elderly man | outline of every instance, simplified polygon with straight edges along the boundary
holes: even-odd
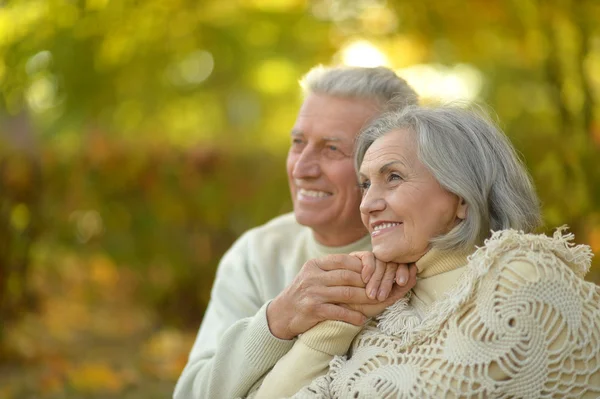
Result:
[[[221,260],[212,292],[212,296],[187,364],[176,386],[174,398],[226,398],[243,396],[293,346],[295,338],[323,320],[338,320],[357,325],[364,323],[365,316],[349,305],[366,304],[376,300],[394,302],[409,290],[407,267],[375,266],[375,260],[341,255],[370,249],[370,238],[360,219],[359,207],[361,196],[356,180],[352,157],[354,138],[367,122],[387,109],[390,104],[415,104],[418,97],[405,81],[387,68],[315,67],[302,80],[304,100],[291,134],[291,144],[287,161],[287,169],[294,210],[242,235]],[[392,288],[394,278],[399,283]]]

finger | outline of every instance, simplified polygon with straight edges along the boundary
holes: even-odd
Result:
[[[367,295],[372,299],[376,299],[384,275],[387,267],[385,262],[375,259],[375,270],[368,283],[366,289]]]
[[[416,282],[416,278],[418,271],[417,267],[415,263],[411,263],[409,266],[409,280],[412,279]]]
[[[396,284],[394,284],[390,293],[388,297],[385,302],[391,304],[404,297],[405,297],[408,292],[411,291],[412,287],[408,282],[405,286],[400,286]]]
[[[350,286],[364,288],[365,285],[360,274],[350,270],[344,269],[337,269],[335,270],[329,271],[322,274],[322,283],[326,286]]]
[[[352,324],[357,326],[361,326],[366,322],[367,318],[361,313],[355,310],[352,310],[339,305],[329,304],[323,304],[318,311],[318,316],[324,320],[334,320],[341,321]]]
[[[317,294],[321,300],[325,303],[348,304],[348,305],[359,304],[376,304],[379,302],[375,299],[371,299],[367,296],[364,288],[345,286],[333,286],[331,287],[321,287],[321,289],[317,291]]]
[[[362,264],[361,260],[354,256],[347,255],[343,254],[335,254],[333,255],[328,255],[324,257],[315,259],[313,260],[316,265],[321,269],[325,271],[329,271],[339,269],[347,269],[361,274],[362,268]]]
[[[412,263],[409,267],[409,276],[408,280],[405,285],[401,286],[397,284],[393,286],[388,300],[392,300],[392,303],[405,296],[415,285],[417,280],[416,276],[417,272],[416,266]]]
[[[356,253],[355,255],[361,260],[362,264],[362,269],[361,273],[362,279],[366,285],[372,276],[375,270],[375,258],[373,253],[365,251],[365,252]]]
[[[382,280],[377,297],[379,301],[384,301],[388,296],[392,289],[397,269],[398,269],[399,265],[393,262],[389,262],[386,266],[386,270],[382,279]]]
[[[395,280],[398,285],[402,286],[406,284],[409,279],[410,275],[409,269],[408,265],[404,264],[400,264],[397,270],[396,269]]]

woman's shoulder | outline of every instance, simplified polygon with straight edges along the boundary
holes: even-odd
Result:
[[[529,234],[514,230],[504,230],[496,232],[486,241],[484,246],[479,248],[470,256],[469,266],[474,272],[482,277],[500,273],[504,274],[517,271],[528,279],[544,277],[549,272],[563,270],[581,279],[586,275],[590,268],[593,255],[590,246],[581,244],[577,246],[573,241],[575,235],[566,232],[566,226],[557,229],[551,237],[544,234]]]

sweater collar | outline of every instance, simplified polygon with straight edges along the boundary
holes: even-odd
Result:
[[[467,256],[473,252],[455,251],[444,251],[436,248],[432,248],[416,262],[417,272],[417,276],[420,278],[425,278],[430,277],[459,268],[467,264]]]
[[[309,234],[309,245],[311,258],[315,258],[331,254],[341,254],[339,253],[348,254],[357,251],[370,251],[372,247],[370,237],[368,234],[354,242],[344,246],[336,246],[332,247],[321,244],[314,238],[314,234],[312,234],[312,230],[309,229],[311,234]]]

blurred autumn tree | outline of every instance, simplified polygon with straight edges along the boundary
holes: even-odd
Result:
[[[35,304],[36,287],[29,283],[33,274],[60,264],[65,253],[102,257],[115,267],[139,274],[138,299],[158,311],[162,320],[175,325],[197,326],[207,301],[216,265],[223,252],[241,232],[290,208],[284,170],[288,134],[300,102],[296,80],[316,63],[385,64],[396,69],[425,96],[469,97],[489,104],[523,155],[537,183],[548,228],[569,223],[579,242],[591,243],[596,252],[600,250],[600,35],[598,1],[469,0],[423,1],[344,0],[146,0],[12,0],[0,4],[0,319]],[[597,268],[590,278],[600,281]]]

